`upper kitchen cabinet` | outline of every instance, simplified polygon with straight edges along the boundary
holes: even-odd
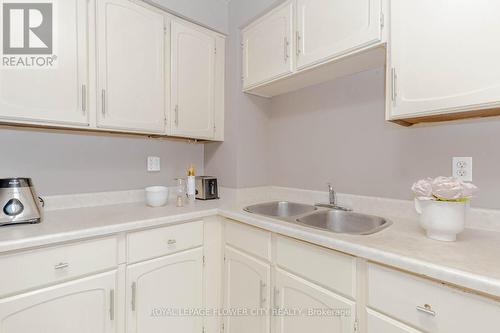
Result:
[[[291,54],[293,45],[292,39],[293,33],[293,2],[288,2],[269,13],[242,31],[242,54],[243,52],[242,65],[243,85],[245,89],[280,77],[293,72],[293,66]]]
[[[500,21],[498,17],[500,10],[500,2],[484,0],[457,3],[444,0],[397,0],[390,3],[391,19],[391,32],[387,71],[387,119],[408,125],[418,122],[444,120],[500,114],[500,67],[498,63],[500,56],[500,45],[497,41],[500,28]]]
[[[170,108],[171,130],[171,135],[181,137],[222,140],[224,132],[223,122],[224,116],[224,91],[225,41],[223,37],[215,33],[187,22],[175,19],[172,23],[171,40],[171,104]]]
[[[351,1],[333,0],[295,0],[286,3],[252,23],[242,31],[243,91],[265,97],[272,97],[348,74],[382,66],[385,61],[384,36],[383,32],[384,20],[382,0],[355,0]]]
[[[18,123],[42,125],[49,124],[56,126],[74,126],[81,127],[89,125],[88,51],[87,38],[88,21],[87,16],[87,0],[65,0],[57,2],[56,10],[50,9],[57,24],[54,24],[52,34],[38,36],[32,33],[29,38],[24,39],[23,35],[16,35],[14,30],[9,36],[3,33],[4,39],[4,45],[9,45],[9,49],[3,52],[3,67],[0,71],[0,121],[7,123]],[[9,4],[13,7],[8,9],[5,4],[3,16],[9,18],[13,28],[16,17],[22,20],[24,9],[15,8],[15,4]],[[8,66],[5,59],[9,60]]]
[[[175,16],[140,0],[64,0],[51,3],[32,3],[33,9],[25,4],[10,3],[0,8],[0,15],[8,20],[10,31],[1,31],[3,51],[0,67],[0,123],[25,126],[52,127],[163,136],[169,135],[192,139],[224,141],[225,79],[225,36]],[[22,21],[28,11],[47,24],[31,31],[24,38]]]
[[[165,114],[165,98],[166,94],[165,77],[165,16],[160,12],[129,0],[98,0],[97,5],[97,29],[98,57],[97,61],[98,75],[98,100],[97,127],[106,129],[148,133],[164,133],[166,121]]]
[[[297,0],[297,68],[301,69],[352,51],[381,41],[381,30],[382,0]]]

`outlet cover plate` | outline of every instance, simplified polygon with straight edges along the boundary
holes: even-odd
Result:
[[[472,157],[454,157],[453,160],[453,168],[452,166],[453,173],[453,177],[460,179],[463,181],[470,182],[472,181]]]
[[[160,157],[152,156],[151,156],[147,158],[147,168],[148,172],[159,172],[161,169],[160,163],[161,163]]]

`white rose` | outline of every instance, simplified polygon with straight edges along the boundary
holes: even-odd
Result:
[[[460,180],[456,178],[450,177],[437,177],[432,183],[432,191],[433,195],[441,199],[448,200],[464,199],[472,197],[478,190],[476,186],[470,183],[465,183]]]
[[[424,179],[420,180],[413,184],[412,189],[412,190],[415,194],[417,198],[422,199],[428,199],[432,197],[432,179],[430,178],[426,178],[428,179]]]
[[[462,188],[463,186],[462,193],[462,197],[466,198],[470,198],[474,196],[479,190],[480,189],[476,186],[470,183],[462,183]]]
[[[460,199],[462,196],[462,182],[455,178],[451,177],[437,177],[432,183],[432,194],[437,197],[441,199],[450,200]]]

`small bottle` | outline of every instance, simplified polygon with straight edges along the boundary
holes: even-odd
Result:
[[[177,185],[176,188],[176,206],[178,207],[182,207],[184,206],[184,202],[186,198],[187,193],[186,191],[185,180],[182,178],[176,178]]]
[[[195,183],[195,167],[191,164],[187,171],[187,192],[188,202],[190,203],[194,203],[195,201],[196,194]]]

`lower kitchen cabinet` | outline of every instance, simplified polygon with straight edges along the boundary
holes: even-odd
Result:
[[[38,333],[42,332],[53,333],[110,333],[115,331],[116,308],[115,304],[116,272],[106,273],[61,284],[6,298],[0,299],[0,333]]]
[[[422,333],[399,322],[376,312],[368,309],[367,314],[367,332],[370,333]]]
[[[240,310],[257,311],[263,310],[263,313],[249,313],[241,315],[227,316],[225,320],[225,331],[231,333],[265,333],[270,331],[270,318],[268,314],[270,301],[270,286],[271,282],[270,277],[270,264],[226,246],[225,251],[225,289],[224,306],[226,310],[236,311]]]
[[[500,327],[500,302],[471,293],[407,273],[370,263],[368,267],[368,313],[374,313],[369,310],[376,311],[424,332],[444,333],[492,332],[494,328]],[[378,322],[372,318],[369,322],[369,333],[388,333],[377,328],[383,326],[378,318]],[[416,332],[397,325],[396,322],[385,320],[387,325],[396,326],[399,330],[395,328],[394,332]]]
[[[162,333],[166,332],[185,333],[200,333],[203,329],[203,318],[184,313],[179,311],[201,309],[203,305],[203,248],[197,248],[190,250],[128,266],[127,271],[127,333]]]
[[[324,253],[325,249],[284,237],[278,236],[273,239],[263,231],[236,223],[226,223],[226,229],[224,299],[224,309],[233,311],[244,309],[264,309],[257,315],[250,313],[243,315],[233,313],[225,318],[225,331],[232,333],[259,333],[263,332],[290,333],[302,333],[311,331],[317,333],[354,333],[356,314],[355,300],[347,298],[332,291],[337,290],[346,291],[346,295],[354,295],[351,291],[351,277],[355,269],[350,258],[331,250],[331,260],[325,261]],[[324,281],[316,274],[322,270],[326,275],[327,269],[337,271],[342,278],[331,278],[327,286],[321,287],[317,281]],[[303,277],[299,277],[284,269],[284,267],[295,267]],[[290,256],[294,257],[300,267],[291,264],[292,260]],[[260,255],[259,259],[254,255],[258,253],[270,255]]]
[[[276,332],[281,333],[302,333],[306,332],[323,333],[343,333],[354,332],[355,318],[355,302],[345,298],[312,283],[280,269],[277,268],[275,278],[275,300],[274,304],[277,312],[275,316]]]

